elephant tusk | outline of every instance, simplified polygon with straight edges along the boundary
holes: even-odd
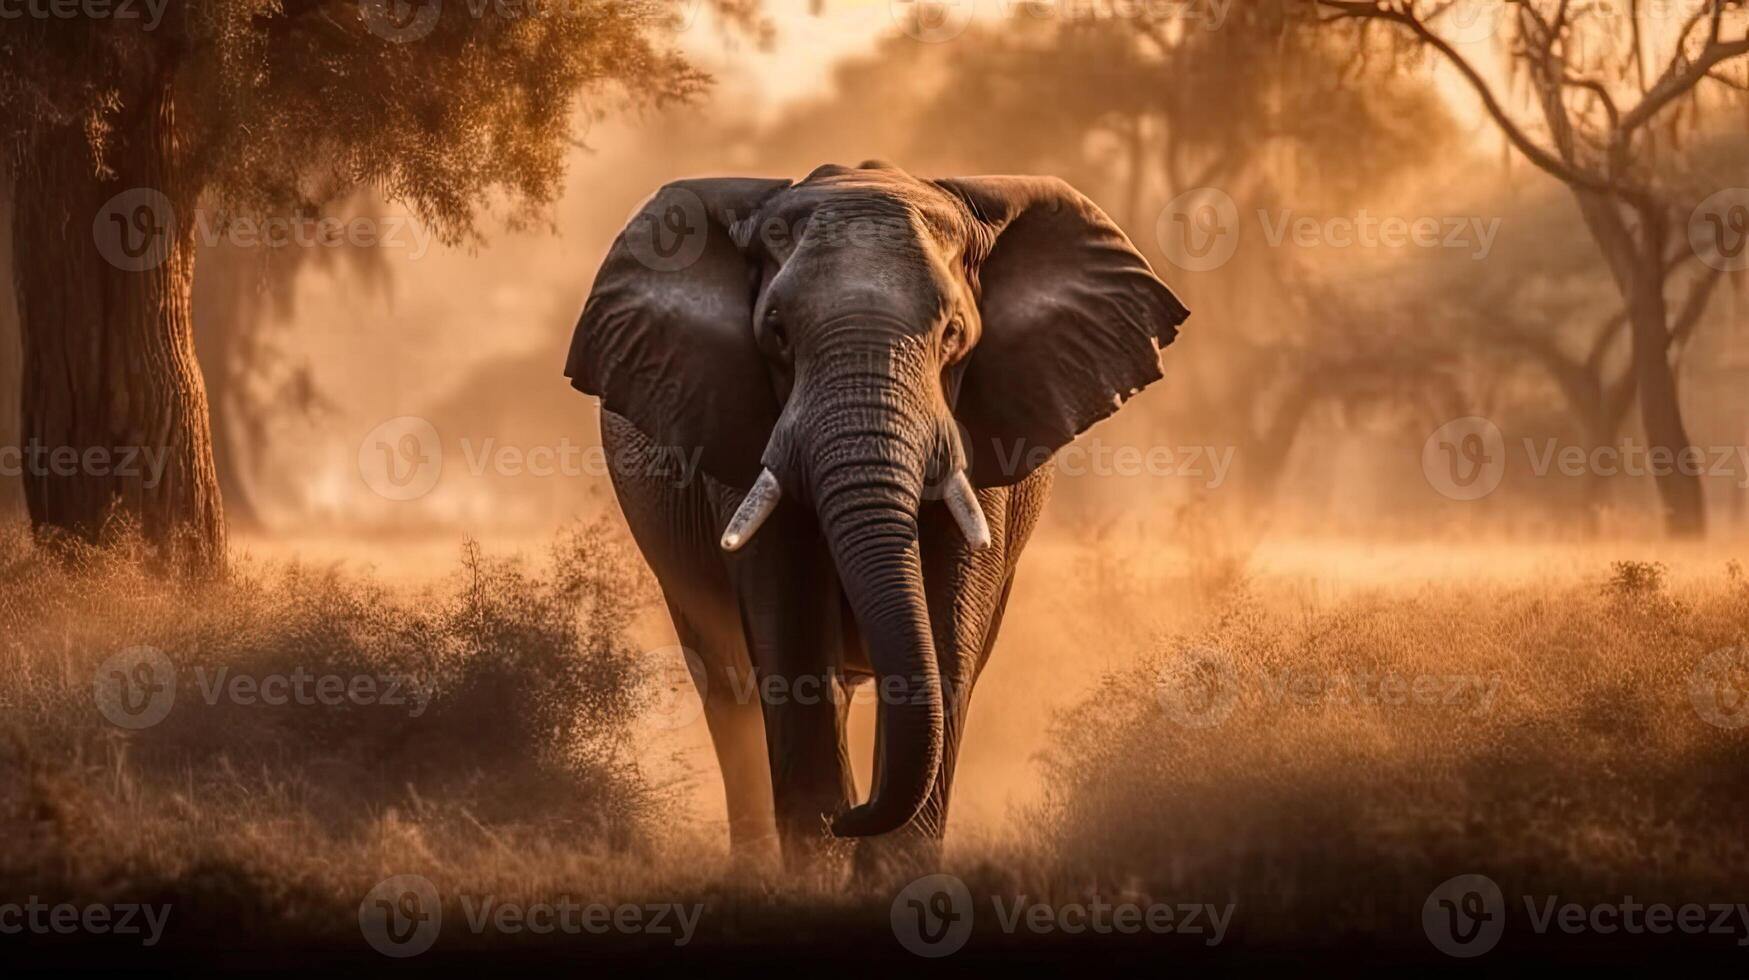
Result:
[[[721,548],[730,552],[738,550],[755,534],[774,511],[781,497],[781,489],[775,474],[768,468],[763,470],[731,519],[721,539]]]
[[[988,523],[973,489],[963,469],[954,470],[946,485],[944,498],[952,514],[974,551],[984,551],[992,545],[992,538]]]

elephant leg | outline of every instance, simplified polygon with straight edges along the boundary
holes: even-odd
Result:
[[[698,678],[705,719],[721,775],[729,828],[731,854],[738,863],[763,863],[779,860],[778,840],[775,833],[772,788],[766,764],[766,736],[758,702],[742,686],[749,675],[748,657],[739,632],[723,624],[713,624],[716,628],[701,631],[686,615],[670,606],[681,644],[696,653],[704,667],[703,678]]]
[[[757,690],[751,693],[762,711],[775,819],[787,868],[801,872],[815,867],[831,845],[826,819],[848,806],[854,789],[843,734],[848,704],[841,680],[843,622],[835,572],[823,547],[815,543],[805,515],[791,511],[774,514],[758,539],[736,557],[731,570],[738,587],[739,615],[746,643],[757,672]]]
[[[617,496],[633,537],[659,582],[680,643],[697,657],[704,714],[722,776],[732,850],[738,859],[775,858],[777,850],[763,724],[757,699],[746,689],[752,670],[749,648],[743,636],[735,589],[715,538],[721,526],[717,514],[726,491],[705,478],[688,479],[686,470],[623,418],[604,410],[601,414],[602,439]]]

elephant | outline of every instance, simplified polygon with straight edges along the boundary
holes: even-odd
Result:
[[[653,570],[694,675],[728,802],[730,849],[808,867],[839,838],[855,838],[858,866],[886,840],[908,852],[939,855],[955,763],[974,683],[989,658],[1013,584],[1017,561],[1049,496],[1052,453],[1161,375],[1161,354],[1190,313],[1117,226],[1090,200],[1056,177],[998,176],[924,180],[881,160],[852,168],[826,164],[801,179],[702,178],[664,184],[632,218],[606,254],[575,329],[565,373],[575,388],[597,398],[610,479],[636,544]],[[872,690],[877,704],[874,770],[867,800],[857,804],[844,736],[850,698]]]

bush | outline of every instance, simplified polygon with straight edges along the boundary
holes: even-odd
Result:
[[[274,567],[235,561],[228,575],[200,580],[165,573],[130,534],[100,547],[70,542],[39,545],[18,529],[0,538],[0,798],[6,823],[0,844],[0,877],[9,884],[99,895],[150,881],[256,881],[265,889],[358,894],[379,868],[398,868],[414,855],[427,864],[458,866],[520,849],[533,859],[554,841],[585,857],[640,847],[663,799],[637,767],[629,731],[641,704],[626,628],[651,595],[629,549],[608,525],[596,522],[561,534],[541,568],[464,548],[460,568],[440,585],[408,594],[355,574],[294,564]],[[137,670],[142,648],[161,653],[173,670],[174,703],[161,721],[135,730],[108,721],[98,705],[116,670]]]

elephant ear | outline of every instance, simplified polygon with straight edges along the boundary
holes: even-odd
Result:
[[[756,268],[736,245],[736,234],[751,226],[752,216],[766,199],[790,185],[785,180],[725,178],[681,181],[664,185],[629,222],[613,244],[598,273],[574,334],[565,372],[576,389],[599,397],[604,408],[629,420],[658,446],[683,452],[711,476],[732,486],[750,487],[759,471],[759,459],[780,410],[752,334]]]
[[[954,414],[970,434],[970,476],[978,486],[1016,484],[1087,427],[1115,412],[1127,398],[1161,377],[1159,350],[1172,342],[1189,311],[1156,275],[1124,234],[1096,205],[1058,178],[995,176],[942,180],[937,183],[966,202],[976,222],[994,235],[994,243],[975,272],[982,332],[965,365]]]

